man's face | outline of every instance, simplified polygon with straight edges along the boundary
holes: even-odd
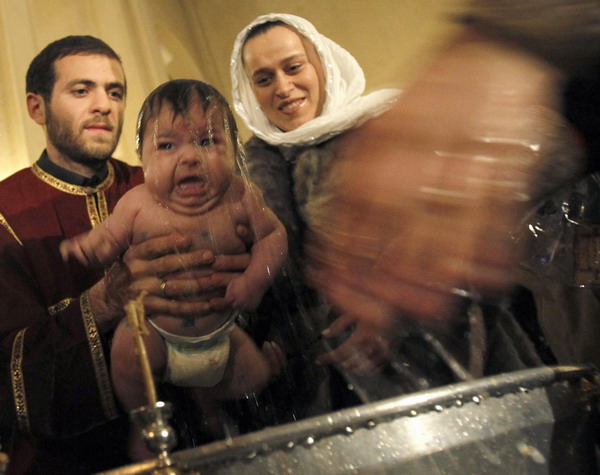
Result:
[[[246,73],[250,79],[255,96],[262,110],[272,124],[284,131],[291,131],[315,118],[321,114],[324,100],[324,76],[322,66],[313,45],[290,28],[282,26],[276,26],[248,40],[243,49],[243,59]]]
[[[117,60],[101,55],[78,54],[63,57],[55,62],[56,79],[50,100],[46,105],[46,126],[48,142],[47,146],[50,157],[60,165],[65,166],[75,163],[93,168],[110,157],[116,148],[122,129],[125,98],[125,81],[123,69]]]

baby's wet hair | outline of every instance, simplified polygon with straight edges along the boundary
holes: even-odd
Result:
[[[142,106],[138,117],[136,135],[136,149],[140,158],[145,131],[148,121],[157,116],[165,104],[170,106],[174,118],[188,115],[192,106],[199,104],[205,114],[211,108],[216,107],[221,114],[225,131],[233,147],[234,157],[239,155],[237,126],[228,102],[218,90],[209,84],[201,81],[188,79],[178,79],[169,81],[159,86],[147,97]]]

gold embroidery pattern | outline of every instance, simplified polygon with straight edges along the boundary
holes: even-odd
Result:
[[[101,223],[101,219],[100,215],[96,206],[96,201],[94,195],[89,195],[85,197],[86,201],[87,210],[88,214],[92,227],[96,227]]]
[[[72,298],[67,298],[53,305],[48,308],[48,311],[50,315],[54,315],[65,309],[72,303],[74,299]]]
[[[24,340],[24,336],[27,329],[25,328],[18,332],[13,343],[11,363],[11,372],[14,400],[18,426],[20,430],[26,433],[30,432],[30,427],[23,374],[22,367]]]
[[[102,223],[109,215],[107,202],[106,197],[104,193],[99,193],[94,196],[86,196],[86,203],[88,214],[92,227],[95,227]]]
[[[15,239],[21,246],[23,245],[21,241],[16,234],[4,216],[0,213],[0,225],[4,227]]]
[[[105,415],[109,419],[115,419],[118,415],[117,407],[112,390],[108,370],[104,356],[99,334],[92,311],[90,306],[88,293],[87,291],[82,294],[80,301],[82,314],[88,340],[98,386]]]
[[[56,178],[42,170],[37,164],[33,164],[31,168],[34,175],[49,185],[63,192],[76,195],[88,196],[98,192],[102,192],[111,186],[114,180],[114,169],[111,163],[108,161],[108,174],[106,179],[96,188],[92,188],[75,185],[70,184]]]
[[[108,208],[108,204],[107,202],[105,192],[104,194],[103,192],[98,194],[98,212],[100,217],[100,221],[102,222],[107,219],[109,215]]]

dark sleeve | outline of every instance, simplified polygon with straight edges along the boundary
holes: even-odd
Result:
[[[55,262],[46,254],[40,255],[34,266],[31,265],[32,255],[24,251],[25,243],[19,243],[0,225],[0,408],[0,428],[17,427],[21,432],[46,437],[65,437],[80,433],[117,416],[117,409],[110,383],[104,344],[98,331],[85,293],[61,301],[49,308],[45,304],[39,276],[45,269],[49,288],[60,288],[61,282],[69,280],[63,262]]]
[[[580,75],[586,73],[597,64],[600,57],[600,0],[471,0],[466,12],[458,18],[475,26],[486,34],[510,41],[537,54],[558,66],[571,75]]]
[[[300,255],[303,230],[304,226],[298,214],[296,202],[293,193],[294,187],[290,171],[290,166],[276,147],[270,146],[260,139],[254,137],[245,144],[246,160],[246,165],[251,180],[262,192],[266,203],[282,222],[287,230],[289,245],[289,251],[291,255]]]

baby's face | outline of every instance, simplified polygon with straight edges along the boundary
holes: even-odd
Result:
[[[146,184],[153,195],[165,206],[180,214],[196,214],[204,211],[229,188],[234,172],[234,161],[231,143],[224,128],[222,114],[215,108],[209,108],[206,114],[199,105],[192,105],[188,113],[174,117],[171,107],[167,104],[163,104],[158,115],[147,122],[142,145],[142,158]]]

